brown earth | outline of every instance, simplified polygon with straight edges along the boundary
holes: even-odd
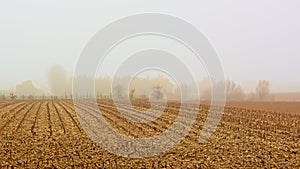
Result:
[[[185,139],[168,151],[156,157],[136,159],[121,157],[108,152],[95,144],[84,132],[78,120],[71,101],[47,100],[49,101],[9,101],[0,103],[0,168],[118,168],[234,168],[300,168],[300,123],[299,103],[228,103],[217,129],[207,143],[199,144],[199,137],[209,109],[207,105],[200,105],[197,120]],[[161,117],[153,122],[145,124],[134,123],[126,119],[119,114],[111,101],[107,100],[100,100],[98,105],[102,113],[109,124],[122,134],[134,137],[150,137],[160,133],[169,127],[176,118],[180,104],[174,102],[168,104],[167,108]],[[144,102],[138,102],[134,104],[138,110],[150,106]],[[88,110],[90,105],[82,105],[82,109]],[[129,111],[136,111],[131,107],[122,107]]]
[[[226,104],[229,106],[231,106],[243,108],[260,110],[265,111],[272,111],[280,113],[285,113],[300,114],[300,102],[230,102]]]

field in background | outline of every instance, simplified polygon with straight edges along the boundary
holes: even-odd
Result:
[[[210,106],[200,105],[197,120],[187,137],[178,145],[160,156],[142,159],[134,159],[119,157],[100,148],[88,138],[79,123],[71,100],[41,101],[0,101],[0,168],[11,167],[44,168],[42,167],[61,168],[73,167],[82,168],[113,168],[128,167],[148,168],[152,167],[159,168],[200,168],[246,168],[250,167],[259,168],[300,168],[300,114],[299,103],[235,103],[228,103],[221,121],[216,131],[207,143],[201,144],[197,143]],[[165,112],[160,118],[153,122],[145,124],[131,122],[120,115],[110,100],[99,100],[98,105],[108,123],[121,133],[133,137],[150,137],[158,134],[167,129],[176,118],[180,104],[175,102],[169,103]],[[135,102],[136,109],[144,109],[150,106],[147,102]],[[82,105],[82,109],[89,110],[89,105]],[[136,110],[125,106],[121,108],[132,111]]]
[[[282,113],[300,114],[300,102],[285,102],[279,101],[281,102],[230,102],[225,105],[232,107],[237,107],[249,109],[253,109],[263,111],[271,111],[275,112]]]

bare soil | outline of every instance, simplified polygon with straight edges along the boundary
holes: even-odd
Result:
[[[300,168],[300,103],[282,103],[228,103],[217,129],[207,143],[199,144],[199,136],[209,110],[209,106],[204,104],[200,106],[197,120],[186,138],[176,146],[159,156],[141,159],[124,158],[110,153],[98,146],[86,135],[79,122],[71,100],[49,100],[37,101],[5,101],[0,103],[0,168],[118,168]],[[112,127],[123,134],[137,138],[154,136],[166,130],[177,117],[180,104],[175,102],[168,103],[166,110],[160,118],[150,123],[142,124],[132,122],[120,115],[111,100],[99,100],[98,105],[101,112]],[[145,109],[149,107],[148,103],[140,101],[134,104],[136,109]],[[137,111],[132,107],[123,107],[129,111]],[[83,105],[82,108],[88,109],[90,105]]]

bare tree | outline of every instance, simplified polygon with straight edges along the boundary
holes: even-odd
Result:
[[[266,100],[270,93],[270,85],[269,81],[265,80],[260,80],[256,88],[256,94],[259,100],[263,101]]]
[[[113,94],[116,98],[121,99],[123,96],[123,87],[121,85],[117,85],[114,87]]]
[[[233,81],[228,80],[226,83],[226,90],[227,100],[230,101],[239,101],[244,100],[244,96],[245,96],[244,92],[241,86],[235,82]]]
[[[131,89],[129,95],[130,100],[133,100],[135,96],[135,89]]]
[[[49,70],[47,74],[48,82],[48,83],[50,87],[51,93],[58,96],[63,96],[65,91],[66,91],[67,85],[67,74],[65,70],[62,66],[58,65],[53,65]]]

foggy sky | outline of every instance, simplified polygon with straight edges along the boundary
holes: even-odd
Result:
[[[45,1],[30,0],[26,1],[12,1],[0,2],[0,89],[6,89],[11,88],[18,83],[25,80],[33,80],[37,85],[44,86],[47,82],[47,71],[53,64],[60,64],[71,74],[77,58],[87,41],[100,29],[111,22],[128,15],[146,12],[159,12],[173,15],[181,18],[191,23],[204,33],[217,50],[225,71],[226,77],[246,85],[246,90],[252,88],[251,84],[261,79],[267,79],[274,83],[274,90],[300,91],[299,67],[300,59],[300,21],[300,2],[296,0],[284,1],[275,0],[235,1],[230,0],[226,1],[179,1],[170,0],[140,1],[136,0],[128,1],[103,1],[83,2],[67,1],[63,2],[51,0]]]

